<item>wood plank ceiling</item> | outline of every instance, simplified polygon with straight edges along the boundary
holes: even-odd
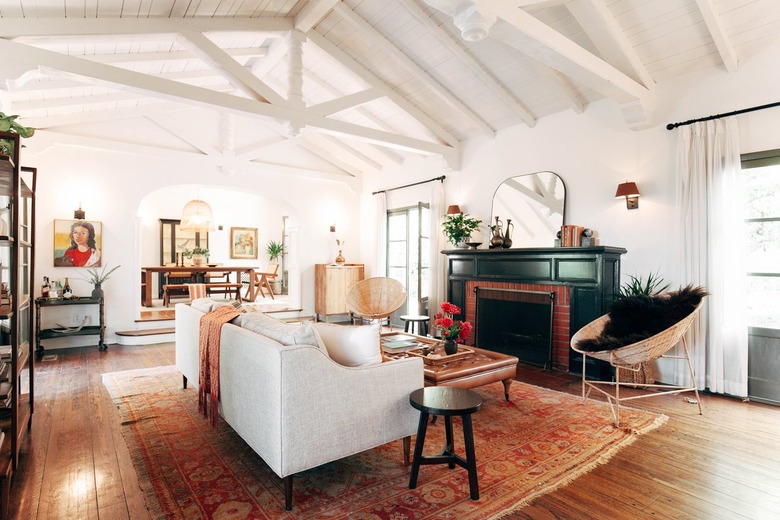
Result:
[[[519,124],[533,127],[540,118],[568,110],[579,114],[592,102],[606,99],[619,105],[630,129],[659,124],[653,117],[655,83],[713,66],[734,73],[742,60],[780,42],[780,2],[773,0],[153,0],[19,0],[0,3],[0,54],[14,58],[0,61],[0,100],[4,113],[21,114],[21,123],[38,128],[35,145],[78,145],[169,157],[188,156],[233,172],[272,166],[288,173],[357,177],[413,155],[440,155],[452,169],[459,169],[461,142]],[[481,29],[489,31],[486,38],[470,41],[470,34]]]

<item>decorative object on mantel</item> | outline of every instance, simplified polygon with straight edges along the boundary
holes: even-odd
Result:
[[[580,226],[572,225],[564,225],[558,233],[555,242],[555,247],[594,247],[598,245],[598,241],[594,230]]]
[[[440,330],[440,334],[444,342],[444,347],[446,355],[451,355],[457,353],[458,347],[457,343],[463,343],[473,329],[472,323],[465,321],[455,321],[452,316],[461,314],[461,308],[449,302],[443,302],[440,306],[442,312],[436,314],[434,323]]]
[[[638,200],[640,193],[635,182],[628,182],[623,183],[618,186],[615,194],[615,198],[620,198],[625,197],[626,201],[626,206],[629,210],[638,208]]]
[[[482,243],[480,242],[468,242],[466,243],[467,245],[469,250],[477,250],[478,248]]]
[[[110,276],[116,270],[122,266],[118,265],[108,270],[106,265],[100,271],[96,268],[88,269],[88,278],[80,277],[78,279],[92,283],[94,287],[91,294],[92,298],[98,299],[103,296],[102,285]]]
[[[502,223],[498,216],[496,216],[494,225],[489,226],[491,231],[490,248],[498,248],[503,247],[504,240],[503,235]]]
[[[470,240],[472,232],[478,229],[482,222],[481,220],[469,216],[463,213],[451,214],[446,215],[442,225],[443,232],[449,242],[456,247],[460,247],[460,244],[464,244]]]
[[[506,249],[511,248],[512,245],[511,232],[514,226],[511,222],[511,219],[507,219],[506,227],[504,236],[502,240],[502,245],[501,247]]]

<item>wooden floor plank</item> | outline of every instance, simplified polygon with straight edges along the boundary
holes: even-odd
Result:
[[[663,396],[633,402],[631,406],[669,415],[668,425],[637,438],[635,443],[617,453],[607,464],[601,465],[567,485],[536,499],[519,511],[508,513],[504,520],[597,519],[605,518],[721,520],[779,518],[780,505],[780,408],[718,396],[702,395],[703,416],[680,396]],[[58,359],[37,364],[35,378],[35,410],[31,431],[22,445],[21,466],[15,475],[11,492],[10,519],[149,519],[130,455],[120,430],[118,413],[101,381],[104,373],[174,364],[173,343],[157,345],[133,346],[110,345],[108,352],[100,352],[95,346],[54,351]],[[518,371],[518,380],[577,395],[581,392],[578,376],[521,365]]]

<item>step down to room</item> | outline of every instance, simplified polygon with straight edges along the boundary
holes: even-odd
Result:
[[[122,345],[142,345],[167,342],[174,341],[175,327],[166,327],[164,328],[158,328],[142,329],[122,331],[117,331],[118,343]]]

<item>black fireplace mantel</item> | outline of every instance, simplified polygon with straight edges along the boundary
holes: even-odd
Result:
[[[620,286],[620,268],[621,256],[627,252],[624,248],[608,246],[591,247],[566,247],[468,250],[464,249],[445,250],[441,253],[446,255],[448,278],[447,287],[448,301],[466,309],[466,284],[470,281],[480,280],[498,282],[562,285],[570,287],[570,336],[589,322],[606,313]],[[581,356],[570,350],[570,370],[575,370],[580,366]]]

